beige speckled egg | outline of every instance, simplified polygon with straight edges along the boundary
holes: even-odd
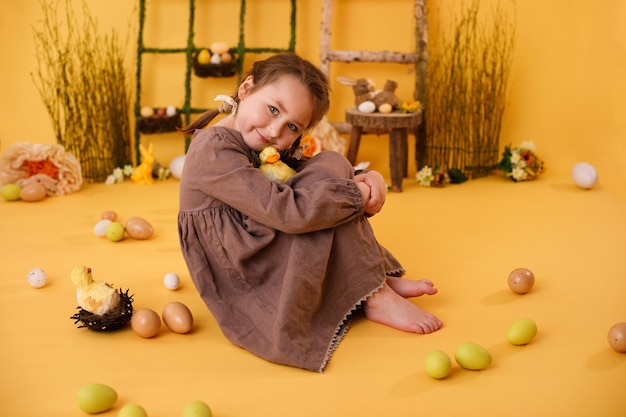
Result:
[[[608,341],[611,347],[616,351],[622,353],[626,353],[626,322],[622,322],[624,323],[619,323],[612,326],[607,335]]]
[[[42,200],[46,198],[47,194],[47,191],[43,184],[36,182],[34,182],[23,186],[19,194],[20,199],[24,201],[31,202],[37,202]]]
[[[149,222],[142,218],[138,217],[132,217],[127,220],[125,227],[126,232],[130,237],[135,239],[142,240],[148,239],[153,236],[154,231],[152,226]]]
[[[530,291],[534,285],[535,281],[535,277],[532,271],[528,269],[524,268],[517,268],[510,273],[508,279],[508,285],[512,291],[518,294],[524,294]]]
[[[162,313],[162,317],[165,324],[170,330],[176,333],[183,334],[188,333],[193,328],[193,317],[188,307],[180,302],[171,302],[165,306]]]

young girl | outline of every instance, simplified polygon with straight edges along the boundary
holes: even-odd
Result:
[[[227,338],[233,343],[269,361],[315,371],[322,372],[346,331],[353,311],[362,308],[367,318],[408,332],[429,333],[441,328],[441,322],[405,298],[437,293],[431,281],[403,279],[404,270],[397,260],[377,242],[367,218],[382,209],[387,187],[382,176],[373,170],[356,176],[347,158],[335,152],[322,152],[307,161],[298,161],[293,155],[303,134],[321,120],[329,107],[329,89],[324,73],[295,54],[279,54],[255,63],[232,98],[226,98],[232,105],[220,107],[227,115],[210,128],[203,129],[219,112],[206,112],[182,131],[195,134],[186,157],[180,187],[180,208],[178,223],[181,248],[194,284]],[[283,184],[272,183],[259,170],[258,153],[268,145],[275,146],[298,172]]]

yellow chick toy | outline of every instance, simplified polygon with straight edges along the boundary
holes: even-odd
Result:
[[[260,168],[261,172],[269,179],[277,184],[281,184],[297,172],[280,160],[280,155],[277,149],[272,146],[267,146],[260,152],[259,157],[261,163]]]
[[[118,291],[108,284],[102,281],[95,281],[92,276],[91,272],[91,268],[84,266],[76,266],[71,273],[71,279],[77,290],[77,300],[80,307],[87,311],[99,316],[101,316],[118,307],[120,303],[120,297]]]

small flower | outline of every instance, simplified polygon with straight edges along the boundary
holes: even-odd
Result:
[[[433,180],[434,180],[433,173],[431,168],[427,166],[425,166],[416,174],[416,178],[420,186],[426,187],[430,187]]]
[[[123,166],[123,172],[124,176],[129,177],[131,176],[134,170],[133,166],[129,164],[127,164]]]
[[[116,179],[114,175],[113,174],[109,174],[111,175],[108,175],[105,181],[105,184],[108,185],[112,185],[116,183]]]
[[[517,148],[511,149],[510,145],[505,147],[501,160],[498,165],[498,168],[505,172],[506,176],[517,182],[535,179],[539,175],[544,172],[544,162],[535,154],[535,146],[533,142],[524,142]]]
[[[418,101],[412,100],[408,100],[406,101],[402,101],[400,104],[399,109],[404,113],[413,113],[421,109],[421,103]]]

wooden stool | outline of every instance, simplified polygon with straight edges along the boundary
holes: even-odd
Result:
[[[389,160],[392,185],[392,191],[397,192],[402,192],[402,179],[408,175],[408,129],[415,131],[422,121],[422,115],[421,111],[410,113],[364,113],[360,112],[355,108],[346,109],[346,122],[352,125],[348,153],[348,159],[353,165],[355,164],[361,137],[364,130],[368,133],[372,131],[377,134],[389,132]]]

